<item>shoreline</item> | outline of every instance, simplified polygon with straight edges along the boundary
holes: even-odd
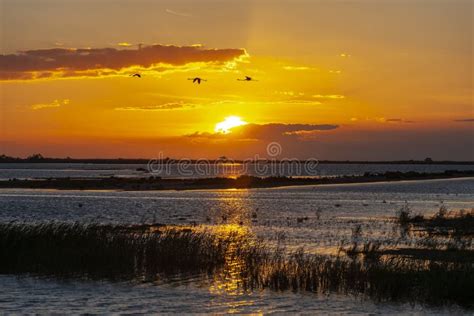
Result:
[[[203,162],[214,164],[265,164],[278,163],[288,160],[272,159],[234,159],[225,157],[217,158],[192,159],[182,158],[99,158],[72,158],[44,157],[40,155],[26,158],[12,157],[4,155],[0,155],[0,164],[43,164],[60,163],[83,164],[148,164],[152,162],[156,164],[178,164],[184,161],[191,164],[199,164]],[[422,160],[418,159],[384,160],[330,160],[326,159],[322,160],[317,160],[319,164],[344,164],[393,165],[391,164],[400,165],[474,165],[474,160],[432,160],[430,157]],[[303,164],[308,160],[300,159],[292,159],[292,162]]]
[[[238,189],[271,188],[313,185],[355,184],[425,180],[464,178],[474,177],[474,170],[464,171],[453,170],[440,173],[396,172],[388,172],[377,174],[368,174],[361,176],[348,176],[313,178],[267,177],[241,176],[237,178],[225,178],[221,177],[209,178],[195,178],[185,179],[152,177],[146,178],[122,178],[118,177],[100,178],[64,178],[30,179],[23,180],[13,179],[5,181],[0,181],[0,189],[44,189],[67,190],[108,190],[131,191],[174,190],[200,190],[223,189]]]
[[[0,165],[28,165],[32,164],[39,165],[63,164],[80,165],[142,165],[146,166],[151,162],[148,160],[98,160],[93,159],[87,160],[62,160],[56,160],[34,161],[25,160],[13,161],[0,161]],[[318,161],[318,165],[406,165],[429,166],[474,166],[474,161],[436,161],[429,163],[421,161],[347,161],[331,161]],[[206,163],[213,165],[223,165],[227,164],[240,165],[263,165],[285,163],[279,160],[244,161],[242,160],[228,160],[224,161],[214,160],[206,160]],[[158,165],[180,165],[180,160],[171,160],[169,161],[159,161],[154,164]],[[202,161],[196,160],[190,160],[188,164],[193,165],[202,163]],[[303,160],[295,160],[294,163],[304,165],[305,161]]]

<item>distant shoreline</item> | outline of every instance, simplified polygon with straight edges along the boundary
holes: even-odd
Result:
[[[180,159],[176,159],[170,158],[158,160],[148,159],[136,159],[116,158],[112,159],[96,158],[77,159],[75,158],[44,158],[38,159],[18,158],[8,157],[4,158],[0,157],[0,164],[21,163],[72,163],[95,164],[148,164],[151,160],[155,164],[176,164],[184,162],[191,164],[201,163],[204,161],[212,164],[233,163],[240,164],[249,163],[253,164],[257,163],[261,164],[287,162],[289,161],[275,159],[267,160],[263,159],[259,160],[244,160],[222,159],[188,159],[184,158]],[[340,160],[319,160],[318,164],[375,164],[373,165],[388,164],[415,165],[474,165],[474,161],[452,161],[448,160],[438,161],[431,160],[427,161],[423,160],[405,160],[383,161],[362,161],[356,160],[352,161],[348,160],[344,161]],[[298,160],[291,159],[292,162],[298,162],[303,164],[307,161],[303,159]]]
[[[32,189],[82,190],[110,190],[133,191],[166,190],[192,190],[215,189],[236,189],[269,188],[291,186],[335,184],[367,183],[442,179],[474,177],[474,170],[462,171],[452,170],[439,173],[395,172],[390,172],[371,174],[367,174],[360,176],[348,176],[309,178],[275,177],[265,177],[241,176],[237,178],[225,178],[221,177],[209,178],[196,178],[186,179],[151,177],[147,178],[122,178],[118,177],[98,178],[64,178],[30,179],[25,180],[11,179],[7,181],[0,181],[0,188],[11,189],[17,188]]]

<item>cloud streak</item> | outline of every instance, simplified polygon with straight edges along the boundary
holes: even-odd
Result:
[[[391,123],[415,123],[414,121],[401,119],[402,118],[387,118],[389,119],[384,119],[384,122]]]
[[[118,107],[113,110],[122,111],[154,111],[175,110],[192,108],[196,107],[196,104],[191,103],[177,102],[170,102],[168,103],[156,105],[142,106],[138,106]]]
[[[170,9],[166,9],[165,12],[176,16],[185,17],[191,17],[191,14],[186,13],[182,12],[175,11]]]
[[[256,141],[261,141],[278,140],[290,138],[295,138],[302,140],[314,139],[318,132],[335,130],[339,127],[338,125],[328,124],[293,124],[272,123],[268,124],[249,124],[235,127],[231,129],[231,133],[227,134],[217,133],[201,133],[197,132],[193,134],[185,135],[186,137],[203,140],[210,139],[220,139]]]
[[[313,98],[320,99],[343,99],[346,97],[343,95],[336,95],[338,94],[327,95],[315,94],[317,95],[312,95]]]
[[[455,122],[474,122],[474,118],[469,118],[465,119],[457,119],[453,121]]]
[[[123,47],[129,47],[134,46],[130,43],[126,42],[121,42],[117,43],[118,46]]]
[[[57,99],[50,103],[45,103],[35,104],[31,105],[31,109],[36,110],[40,110],[50,108],[57,108],[70,103],[70,99],[66,99],[60,100]]]
[[[289,66],[283,66],[284,71],[285,70],[292,71],[300,71],[311,70],[315,70],[315,68],[313,68],[305,66],[291,66],[287,65]]]
[[[246,55],[245,49],[206,49],[198,45],[188,46],[153,45],[130,49],[102,48],[80,49],[69,49],[63,48],[43,49],[23,51],[16,54],[10,54],[0,55],[0,80],[23,80],[53,77],[92,76],[114,74],[126,68],[131,67],[149,68],[161,64],[179,66],[198,62],[220,64],[235,60]]]

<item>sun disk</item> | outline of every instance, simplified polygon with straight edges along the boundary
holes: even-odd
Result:
[[[247,122],[243,121],[240,117],[236,116],[227,116],[223,122],[217,123],[215,127],[215,131],[216,133],[220,133],[227,134],[231,132],[230,130],[235,127],[244,125],[248,124]]]

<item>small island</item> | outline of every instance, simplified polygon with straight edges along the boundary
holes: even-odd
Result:
[[[474,170],[461,171],[457,170],[448,170],[441,173],[397,172],[373,173],[367,173],[363,175],[328,177],[259,177],[243,175],[236,178],[215,177],[211,178],[164,178],[151,176],[146,178],[111,177],[105,178],[58,178],[36,179],[12,179],[5,181],[0,181],[0,188],[48,189],[69,190],[120,190],[129,191],[162,190],[185,190],[208,189],[235,189],[268,188],[290,186],[313,185],[339,184],[385,182],[417,180],[447,179],[451,178],[474,177]]]

